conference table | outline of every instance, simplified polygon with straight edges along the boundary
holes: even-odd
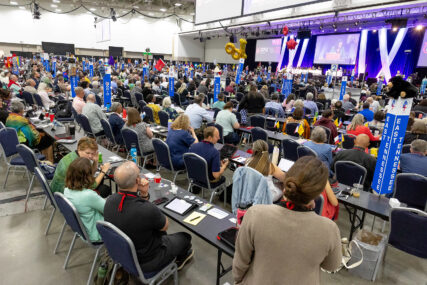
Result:
[[[290,139],[295,140],[299,138],[295,136],[286,135],[281,132],[279,132],[267,130],[264,129],[265,132],[266,130],[269,139],[280,142],[286,139]],[[250,134],[253,127],[239,127],[241,128],[237,129],[238,131]]]

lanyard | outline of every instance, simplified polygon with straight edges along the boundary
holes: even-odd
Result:
[[[137,196],[136,195],[120,192],[118,192],[119,195],[123,195],[122,196],[121,200],[119,204],[118,211],[121,212],[122,210],[123,205],[125,197],[128,196],[137,198]]]

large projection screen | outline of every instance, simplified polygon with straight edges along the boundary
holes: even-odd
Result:
[[[424,37],[420,51],[418,62],[417,66],[420,67],[427,67],[427,30],[424,35]]]
[[[243,15],[255,14],[263,12],[289,8],[299,6],[306,5],[318,2],[323,2],[326,0],[244,0]]]
[[[355,64],[359,42],[360,34],[358,33],[356,34],[345,34],[322,36],[317,37],[314,60],[314,64],[334,64],[351,65]]]
[[[240,17],[242,12],[242,0],[196,0],[196,6],[195,23],[196,25],[226,19],[237,17]]]
[[[255,61],[258,62],[278,62],[280,58],[281,51],[282,39],[280,38],[277,38],[273,39],[257,40],[256,45]]]

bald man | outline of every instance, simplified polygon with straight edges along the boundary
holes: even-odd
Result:
[[[334,170],[335,163],[338,161],[351,161],[356,163],[364,167],[367,171],[367,173],[364,184],[364,190],[369,192],[372,181],[375,169],[376,163],[376,159],[372,156],[366,153],[365,151],[369,146],[370,142],[369,137],[365,134],[361,134],[356,137],[355,142],[353,149],[343,150],[337,153],[333,161],[332,166],[332,170]],[[360,180],[358,176],[356,180]]]
[[[104,209],[104,217],[105,221],[112,223],[125,233],[134,243],[140,265],[144,273],[149,273],[156,272],[163,268],[175,258],[179,271],[193,257],[194,251],[191,247],[191,237],[188,233],[180,232],[172,234],[166,234],[169,225],[167,217],[153,204],[149,202],[149,186],[148,181],[140,177],[140,170],[134,162],[126,162],[117,168],[114,174],[115,181],[119,188],[119,192],[109,197],[106,202]]]
[[[96,104],[96,100],[95,95],[91,93],[87,96],[86,101],[87,101],[82,110],[82,114],[86,116],[88,118],[89,122],[90,125],[94,135],[96,136],[100,136],[104,134],[103,128],[101,124],[101,119],[106,119],[107,121],[107,118],[105,114],[102,110],[100,106]]]

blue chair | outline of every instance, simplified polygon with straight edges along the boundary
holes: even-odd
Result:
[[[136,277],[144,284],[148,284],[152,285],[156,284],[160,284],[168,278],[173,275],[174,281],[174,285],[178,285],[178,279],[177,266],[174,259],[171,262],[158,272],[146,273],[142,272],[137,256],[134,244],[128,236],[111,223],[104,221],[98,221],[96,226],[103,240],[109,255],[114,262],[112,276],[115,276],[119,265],[123,267],[127,272]],[[113,284],[114,279],[111,279],[109,285]]]
[[[134,94],[136,101],[136,102],[140,102],[142,100],[143,102],[143,94],[139,93],[140,92],[135,92]],[[137,107],[136,105],[135,107]]]
[[[421,258],[427,258],[427,213],[418,209],[397,207],[391,209],[390,218],[390,231],[387,243],[398,249]]]
[[[85,115],[81,114],[78,115],[82,127],[84,132],[87,136],[95,138],[95,133],[93,132],[88,119]]]
[[[297,153],[298,159],[304,156],[312,156],[317,157],[317,153],[311,149],[305,146],[298,146],[297,149]]]
[[[31,106],[35,104],[32,94],[26,91],[23,91],[22,94],[22,96],[25,102],[28,106]]]
[[[160,125],[167,128],[168,127],[169,117],[168,113],[162,110],[158,112],[159,119],[160,121]]]
[[[93,276],[100,251],[103,246],[103,242],[92,242],[89,238],[85,228],[80,219],[78,212],[74,206],[63,194],[59,192],[55,192],[54,197],[57,205],[63,215],[65,220],[54,251],[54,254],[56,254],[59,245],[62,239],[64,233],[65,227],[68,224],[74,233],[74,235],[67,254],[64,265],[64,269],[66,269],[68,264],[69,258],[77,237],[78,236],[86,243],[96,250],[94,261],[93,261],[87,284],[88,285],[92,284],[93,280],[92,276]]]
[[[137,150],[137,155],[143,158],[144,160],[142,167],[144,168],[147,160],[149,159],[153,159],[155,154],[154,152],[144,153],[142,150],[142,153],[139,147],[138,136],[138,135],[136,131],[128,128],[123,128],[121,131],[122,136],[125,144],[126,149],[128,153],[127,158],[128,160],[130,157],[130,151],[132,147],[132,145],[135,145]]]
[[[154,122],[154,118],[153,111],[150,106],[144,106],[143,108],[143,112],[145,112],[146,117],[148,117],[150,123],[153,123]]]
[[[51,225],[53,219],[57,209],[58,209],[57,205],[49,185],[45,176],[42,170],[38,167],[37,166],[34,170],[35,176],[38,180],[41,185],[44,192],[46,196],[49,200],[53,208],[51,214],[45,233],[45,235],[47,235]]]
[[[283,139],[282,142],[283,158],[294,161],[297,161],[298,159],[298,154],[297,149],[300,145],[297,141],[290,139]]]
[[[202,188],[202,198],[204,195],[204,189],[211,191],[210,203],[212,202],[214,195],[220,195],[224,190],[224,207],[226,204],[227,190],[225,186],[225,180],[221,183],[215,187],[211,187],[211,183],[209,179],[208,170],[208,166],[206,160],[202,157],[194,153],[185,153],[183,156],[189,182],[188,191],[192,192],[191,191],[194,185],[198,186]]]
[[[299,123],[287,123],[285,129],[285,133],[288,135],[292,136],[299,137],[299,133],[297,132],[296,131],[297,127],[298,129]]]
[[[249,117],[250,122],[250,126],[257,127],[261,127],[259,128],[265,129],[265,124],[266,120],[264,116],[256,115]]]
[[[35,168],[38,167],[40,168],[39,162],[35,154],[32,149],[31,149],[27,146],[23,144],[17,144],[16,149],[19,154],[23,160],[27,169],[27,170],[31,175],[30,184],[28,188],[26,196],[25,205],[26,207],[33,186],[35,175]],[[50,180],[53,178],[54,173],[45,173],[47,179]],[[46,204],[47,198],[46,196],[45,204]]]
[[[354,162],[350,161],[337,161],[334,166],[334,171],[336,175],[338,182],[348,186],[352,187],[354,183],[359,183],[363,185],[367,174],[367,172],[366,168]]]
[[[351,134],[345,134],[344,137],[344,141],[342,143],[342,147],[345,149],[352,149],[354,146],[354,141],[355,143],[356,136]]]
[[[405,144],[404,146],[403,144],[402,150],[402,154],[405,153],[410,153],[410,151],[411,145],[409,144]]]
[[[173,183],[175,183],[176,178],[178,174],[183,173],[185,173],[185,169],[175,169],[174,167],[171,159],[169,146],[163,141],[159,139],[153,137],[152,141],[155,152],[157,159],[157,171],[159,171],[161,167],[162,167],[174,173]]]
[[[322,213],[324,205],[324,199],[322,194],[320,194],[315,200],[315,205],[314,212],[319,215],[322,215]]]
[[[263,140],[267,142],[268,142],[268,135],[266,131],[262,128],[258,127],[255,127],[251,129],[252,142],[254,142],[258,140]]]
[[[39,105],[37,106],[42,108],[44,107],[41,96],[38,94],[33,94],[33,97],[35,101],[36,105]]]
[[[131,97],[130,92],[129,90],[125,90],[123,93],[123,97],[122,97],[125,101],[127,104],[131,103]]]
[[[213,126],[217,128],[219,132],[220,137],[219,142],[220,140],[220,143],[224,144],[223,129],[224,128],[220,125],[215,123],[208,123],[207,126]]]
[[[103,128],[105,135],[108,140],[108,147],[111,147],[112,150],[120,148],[120,145],[116,142],[110,123],[105,119],[101,119],[101,124]]]
[[[102,99],[99,95],[95,94],[96,104],[100,106],[102,106]]]
[[[144,100],[140,100],[138,101],[139,107],[141,112],[143,112],[144,107],[148,105],[147,104]]]
[[[412,173],[399,173],[396,177],[394,192],[393,197],[404,203],[409,207],[415,208],[421,210],[427,210],[427,177],[418,174]]]

